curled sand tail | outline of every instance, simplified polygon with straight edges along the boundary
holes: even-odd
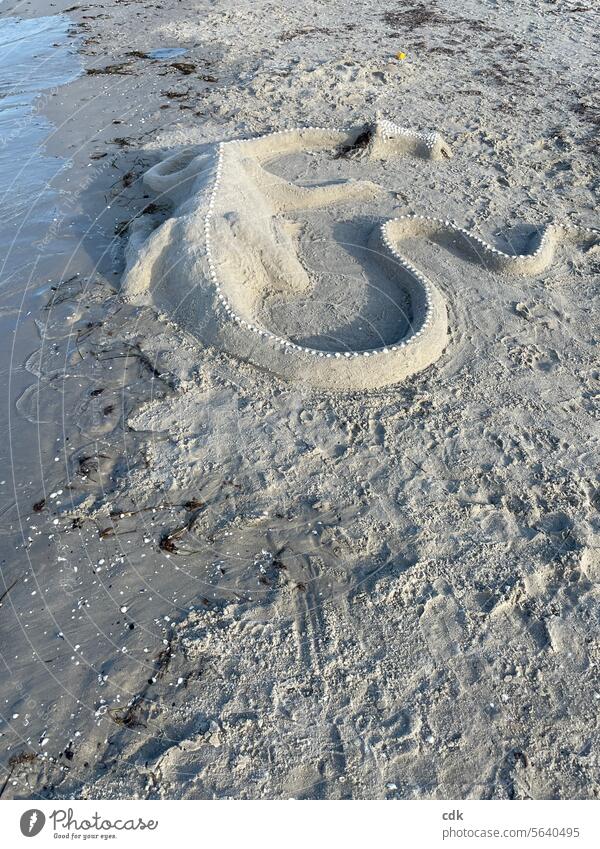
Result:
[[[419,237],[444,243],[447,239],[451,239],[468,259],[482,263],[489,270],[501,271],[523,276],[530,276],[545,270],[552,263],[556,247],[562,243],[581,244],[586,247],[598,243],[600,231],[589,228],[576,227],[567,225],[548,225],[537,233],[530,252],[523,254],[508,254],[494,247],[477,236],[447,220],[433,217],[419,216],[401,216],[384,223],[382,230],[386,245],[402,263],[407,261],[391,246],[407,237]]]
[[[340,345],[340,351],[303,346],[265,326],[263,305],[270,300],[308,293],[314,288],[309,273],[299,259],[291,214],[347,201],[371,202],[384,189],[370,181],[342,181],[314,187],[298,186],[266,170],[265,164],[277,157],[303,151],[327,151],[337,156],[356,156],[378,159],[402,155],[441,161],[452,154],[439,134],[416,133],[384,120],[372,126],[338,130],[314,128],[288,130],[256,138],[183,151],[162,161],[145,175],[146,184],[174,206],[174,215],[149,235],[141,230],[132,234],[123,291],[124,298],[141,303],[155,303],[204,343],[238,356],[289,380],[320,389],[346,390],[374,388],[392,384],[426,368],[439,358],[448,340],[447,312],[443,293],[402,255],[397,247],[403,238],[416,237],[437,241],[457,237],[465,257],[484,263],[485,267],[522,274],[535,274],[550,264],[557,240],[596,239],[595,233],[553,226],[546,228],[530,255],[507,255],[446,220],[417,216],[396,218],[374,226],[368,248],[370,256],[383,267],[410,303],[409,315],[392,341],[363,351]]]

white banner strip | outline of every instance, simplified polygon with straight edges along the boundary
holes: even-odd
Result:
[[[171,847],[176,840],[190,841],[191,846],[242,846],[246,849],[316,849],[322,847],[349,849],[377,846],[404,847],[448,847],[452,846],[505,847],[600,847],[600,806],[595,801],[355,801],[86,801],[35,802],[7,801],[0,804],[0,823],[3,846],[57,846],[59,841],[110,842],[120,846]]]

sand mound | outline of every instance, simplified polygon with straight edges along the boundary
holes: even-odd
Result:
[[[277,159],[303,152],[342,159],[381,160],[400,155],[432,160],[450,158],[450,150],[439,134],[416,133],[383,120],[372,126],[337,130],[321,128],[293,129],[251,139],[187,148],[165,158],[144,175],[146,185],[172,206],[172,215],[153,232],[151,224],[138,225],[130,239],[122,295],[135,303],[153,303],[202,342],[232,354],[291,381],[322,389],[368,389],[392,384],[426,368],[440,357],[448,341],[447,307],[441,290],[397,249],[402,240],[416,238],[451,245],[466,257],[496,271],[517,274],[537,274],[551,262],[557,240],[594,239],[593,232],[550,225],[540,235],[528,254],[508,255],[449,221],[425,216],[403,216],[385,220],[372,212],[361,234],[370,283],[369,296],[381,313],[393,308],[398,317],[388,339],[379,333],[380,344],[362,348],[359,338],[311,335],[312,345],[302,344],[286,330],[299,303],[306,309],[295,321],[309,325],[316,306],[307,298],[314,289],[314,273],[300,254],[298,214],[350,203],[360,213],[387,191],[371,180],[341,180],[307,187],[278,176],[266,167]],[[385,289],[376,278],[383,272],[392,288]]]

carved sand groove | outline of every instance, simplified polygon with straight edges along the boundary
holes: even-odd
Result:
[[[377,388],[399,381],[428,367],[440,357],[448,341],[447,307],[442,292],[397,249],[404,238],[452,239],[466,258],[481,263],[486,269],[531,276],[550,266],[558,242],[596,242],[597,230],[551,225],[540,232],[530,253],[519,255],[506,254],[448,220],[423,216],[401,216],[374,226],[368,248],[410,300],[409,333],[401,328],[393,342],[364,350],[324,350],[295,343],[262,324],[257,317],[264,298],[310,292],[312,283],[298,256],[287,217],[292,213],[350,200],[370,201],[383,189],[364,179],[308,188],[291,183],[264,169],[264,164],[275,157],[299,151],[337,151],[380,159],[399,154],[439,161],[452,155],[439,133],[419,133],[382,120],[366,131],[364,126],[344,129],[310,128],[286,130],[251,139],[226,142],[205,149],[188,148],[162,161],[144,175],[146,184],[174,205],[174,215],[149,236],[139,229],[132,234],[123,291],[124,297],[135,302],[156,304],[202,341],[266,369],[288,380],[328,390]]]

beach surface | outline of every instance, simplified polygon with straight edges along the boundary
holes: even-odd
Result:
[[[2,798],[485,799],[598,798],[600,589],[598,466],[598,320],[598,11],[586,0],[423,2],[193,2],[11,2],[0,3],[0,40],[16,57],[0,66],[1,287],[3,468],[0,485],[0,789]],[[48,73],[16,75],[17,59]]]

